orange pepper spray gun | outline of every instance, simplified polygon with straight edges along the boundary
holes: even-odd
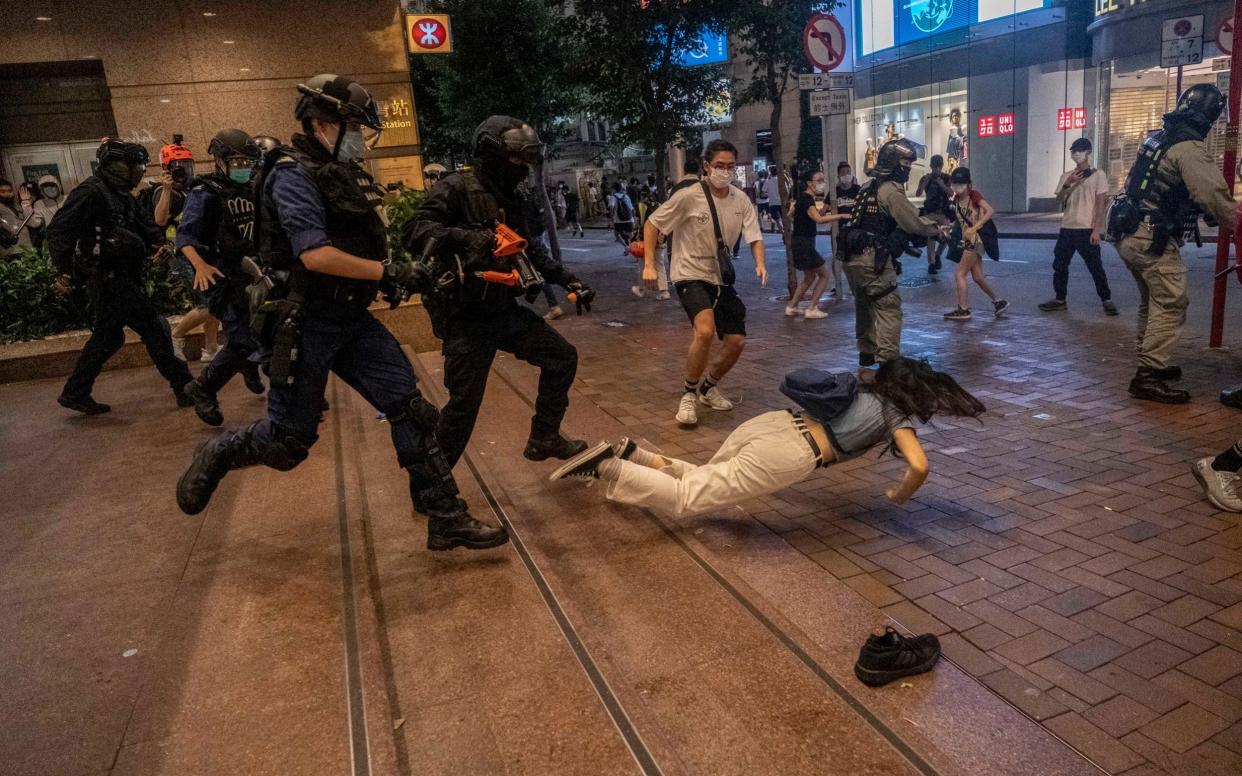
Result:
[[[506,225],[498,222],[496,226],[496,247],[492,253],[497,257],[509,257],[516,268],[507,272],[503,272],[491,270],[474,272],[476,276],[482,278],[485,282],[494,283],[510,287],[521,286],[528,301],[533,300],[543,289],[544,279],[531,263],[525,252],[528,242]]]

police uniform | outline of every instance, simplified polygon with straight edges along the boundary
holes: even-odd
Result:
[[[939,226],[930,219],[920,216],[918,210],[909,200],[902,184],[887,178],[877,178],[864,185],[855,201],[853,217],[848,226],[850,249],[845,269],[855,301],[856,331],[861,365],[891,360],[901,355],[901,332],[903,319],[895,256],[886,244],[897,229],[911,235],[931,236],[939,233]]]
[[[1168,386],[1165,381],[1180,379],[1180,369],[1170,364],[1171,355],[1180,338],[1188,307],[1187,268],[1179,250],[1188,234],[1195,231],[1199,213],[1207,213],[1224,232],[1235,229],[1236,205],[1217,165],[1203,140],[1223,107],[1223,96],[1212,85],[1198,84],[1179,97],[1178,107],[1164,116],[1164,129],[1146,140],[1129,175],[1123,197],[1136,207],[1137,223],[1118,228],[1118,213],[1125,209],[1115,206],[1110,216],[1110,232],[1117,241],[1118,252],[1137,282],[1140,294],[1137,335],[1138,369],[1129,389],[1134,397],[1170,403],[1183,403],[1189,400],[1188,392]],[[1205,100],[1215,106],[1205,116],[1202,111]]]
[[[493,256],[486,239],[472,245],[467,238],[467,232],[493,231],[495,222],[504,223],[525,238],[535,233],[526,220],[527,210],[517,189],[506,190],[484,173],[472,170],[450,174],[437,184],[405,227],[405,245],[412,255],[419,255],[432,240],[445,260],[456,254],[463,262],[460,284],[446,292],[429,295],[423,299],[444,353],[444,381],[451,397],[442,410],[437,435],[447,460],[454,465],[465,449],[477,418],[492,363],[498,350],[510,353],[541,369],[530,436],[533,440],[559,437],[559,427],[569,404],[568,393],[577,371],[577,350],[530,308],[518,303],[522,288],[489,283],[473,273],[485,271],[509,271],[507,260]],[[549,255],[540,240],[530,239],[526,255],[547,282],[568,286],[577,280]]]
[[[192,378],[185,364],[174,356],[168,323],[157,310],[142,286],[148,257],[162,241],[162,233],[127,190],[115,190],[98,175],[92,175],[71,191],[47,228],[47,244],[51,258],[61,273],[73,274],[78,259],[89,265],[89,292],[94,310],[92,333],[63,389],[60,404],[84,412],[93,411],[72,405],[79,403],[98,411],[107,411],[106,405],[95,405],[90,397],[94,383],[107,360],[124,345],[126,325],[138,333],[154,365],[178,397],[178,404],[189,406],[180,389]]]
[[[264,390],[258,376],[258,362],[250,359],[258,348],[250,327],[249,305],[244,289],[250,280],[242,269],[242,259],[252,252],[254,224],[254,203],[249,187],[217,172],[199,178],[187,198],[177,233],[176,247],[180,253],[187,247],[193,247],[204,261],[223,273],[203,294],[208,310],[222,324],[227,340],[194,382],[211,398],[235,375],[241,372],[247,375],[247,385],[257,394]],[[191,396],[197,389],[190,388]]]
[[[322,74],[298,87],[303,94],[294,113],[308,127],[312,119],[340,123],[336,150],[327,150],[316,137],[294,134],[291,145],[268,153],[257,187],[256,227],[260,263],[285,281],[276,319],[267,321],[277,332],[262,344],[272,349],[267,418],[204,443],[177,487],[178,504],[188,515],[200,512],[227,471],[259,463],[284,472],[303,462],[315,440],[328,376],[331,371],[386,416],[399,465],[407,470],[414,509],[428,514],[428,549],[441,550],[461,546],[479,549],[507,542],[505,529],[483,525],[470,516],[434,437],[437,409],[421,396],[412,366],[391,332],[368,311],[381,282],[327,275],[307,269],[299,258],[309,251],[329,245],[358,259],[383,262],[389,258],[381,189],[355,161],[338,159],[350,123],[361,123],[378,131],[380,124],[374,100],[358,83],[334,74]],[[267,317],[270,305],[258,310]]]

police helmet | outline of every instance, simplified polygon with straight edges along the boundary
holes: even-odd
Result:
[[[905,139],[896,139],[885,143],[880,147],[872,173],[874,177],[882,179],[890,179],[900,182],[905,182],[909,177],[909,167],[917,158],[917,153],[912,143]]]
[[[1200,83],[1192,85],[1182,93],[1175,108],[1167,117],[1174,117],[1185,116],[1199,123],[1209,126],[1217,120],[1225,109],[1226,103],[1225,98],[1220,90],[1213,84]]]
[[[474,155],[480,159],[489,158],[506,161],[513,165],[529,167],[542,162],[544,146],[533,128],[521,120],[509,116],[495,115],[488,118],[476,128],[474,135]]]
[[[297,87],[301,94],[295,106],[294,116],[305,124],[313,118],[336,123],[355,122],[378,133],[382,128],[377,104],[373,97],[362,85],[346,77],[329,73],[316,75]]]
[[[145,147],[136,143],[131,143],[111,138],[105,138],[97,151],[96,158],[101,165],[111,161],[121,161],[127,163],[139,163],[145,166],[149,161],[150,157]]]
[[[225,129],[216,133],[210,142],[208,148],[208,153],[213,157],[222,162],[227,162],[231,159],[241,157],[254,161],[260,157],[260,148],[247,133],[239,129]]]

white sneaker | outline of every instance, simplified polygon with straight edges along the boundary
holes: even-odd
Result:
[[[698,398],[700,403],[715,410],[724,411],[732,410],[734,405],[720,392],[717,386],[712,386],[706,393],[699,391]]]
[[[671,299],[671,294],[667,291],[661,291],[657,294],[656,299],[662,301]]]
[[[186,337],[172,337],[172,345],[175,357],[182,361],[187,361],[187,360],[184,350],[186,342]]]
[[[1242,498],[1239,498],[1236,488],[1237,475],[1227,472],[1221,472],[1212,468],[1213,457],[1207,457],[1197,460],[1192,466],[1192,472],[1203,488],[1206,496],[1211,503],[1221,509],[1232,512],[1242,512]]]
[[[542,318],[550,321],[559,319],[564,316],[564,310],[558,305],[549,308],[549,309]]]
[[[791,317],[795,316],[799,313],[796,306],[786,306],[784,312],[785,316]]]
[[[807,319],[820,319],[829,317],[827,312],[824,311],[815,306],[810,306],[804,313],[804,317]]]
[[[686,392],[681,399],[676,417],[678,423],[689,426],[696,425],[698,421],[695,403],[695,393]]]
[[[639,286],[631,286],[631,293],[639,298],[643,298],[645,294],[643,289]]]

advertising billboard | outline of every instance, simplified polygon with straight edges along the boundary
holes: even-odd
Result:
[[[894,47],[975,24],[988,22],[1051,6],[1053,0],[855,0],[854,24],[855,28],[855,47],[857,56],[865,56]]]

